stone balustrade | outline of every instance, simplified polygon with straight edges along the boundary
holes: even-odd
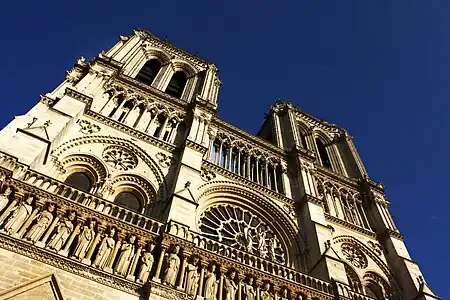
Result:
[[[339,299],[359,300],[375,300],[375,298],[369,297],[367,296],[351,290],[349,286],[336,281],[334,283],[339,294]]]

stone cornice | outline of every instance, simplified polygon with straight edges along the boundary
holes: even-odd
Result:
[[[256,147],[260,147],[266,151],[271,152],[272,155],[276,156],[280,156],[284,158],[286,157],[286,152],[282,149],[269,143],[269,142],[259,137],[249,133],[223,120],[216,117],[212,119],[212,123],[218,127],[218,130],[226,132],[231,135],[236,135],[242,138],[244,138],[246,143],[252,144]]]
[[[141,131],[135,129],[124,124],[102,115],[98,113],[91,110],[87,110],[85,115],[90,117],[95,120],[105,125],[112,127],[129,135],[153,145],[161,148],[169,152],[173,153],[177,149],[177,147],[166,142],[160,139],[158,139]]]
[[[326,220],[333,223],[337,224],[362,234],[368,237],[375,238],[378,236],[373,232],[369,230],[360,227],[348,222],[333,216],[326,213],[324,213],[325,217]]]
[[[327,169],[320,165],[316,164],[315,163],[316,172],[321,175],[324,175],[329,178],[333,180],[337,183],[346,185],[347,186],[352,189],[359,189],[359,185],[357,180],[355,179],[350,178],[335,172]]]
[[[293,200],[277,192],[260,185],[248,179],[230,171],[223,168],[206,160],[203,160],[202,167],[207,170],[215,172],[227,178],[234,180],[243,185],[251,187],[257,190],[270,197],[280,201],[287,204],[292,205],[294,204]]]
[[[82,93],[70,87],[67,87],[65,90],[65,95],[69,96],[86,104],[85,110],[91,109],[90,108],[92,104],[93,98]]]
[[[381,240],[385,239],[389,237],[391,237],[401,240],[405,239],[404,238],[404,236],[398,232],[388,228],[387,228],[382,232],[378,234],[378,235]]]
[[[162,40],[149,31],[145,29],[137,29],[133,32],[141,38],[150,42],[156,47],[163,49],[173,55],[175,55],[190,62],[191,63],[202,68],[206,68],[208,64],[207,60],[202,60],[197,56],[166,41]]]
[[[204,146],[187,139],[185,145],[189,148],[197,151],[203,154],[205,154],[208,150],[208,148]]]

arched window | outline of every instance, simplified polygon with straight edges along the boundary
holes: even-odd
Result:
[[[80,190],[87,192],[91,192],[90,191],[92,187],[92,181],[90,177],[84,173],[82,172],[75,172],[77,173],[73,173],[66,178],[65,183]]]
[[[317,150],[318,150],[321,162],[323,166],[329,169],[332,169],[332,167],[330,159],[325,146],[321,140],[320,139],[316,139]]]
[[[177,98],[181,98],[184,89],[187,81],[187,77],[185,73],[182,71],[176,71],[178,72],[174,73],[167,87],[165,92],[170,95]]]
[[[306,149],[308,148],[307,145],[306,137],[304,133],[300,131],[300,138],[301,146]]]
[[[134,193],[126,191],[119,193],[116,197],[114,201],[114,203],[121,205],[130,209],[131,210],[139,212],[141,211],[141,203],[138,198]]]
[[[151,85],[153,82],[158,73],[161,68],[161,63],[156,59],[152,59],[148,61],[147,61],[140,71],[139,72],[136,77],[136,79],[146,84]]]

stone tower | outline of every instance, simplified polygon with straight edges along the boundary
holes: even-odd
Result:
[[[40,101],[24,115],[18,116],[0,131],[0,262],[4,267],[0,274],[0,299],[217,299],[222,300],[315,299],[439,299],[428,287],[415,261],[411,260],[400,233],[392,220],[382,185],[370,179],[348,133],[343,129],[310,116],[288,102],[279,101],[274,104],[258,134],[252,135],[216,117],[220,82],[215,65],[157,38],[147,30],[135,30],[131,36],[121,36],[117,44],[90,61],[80,58],[55,90],[40,97]]]

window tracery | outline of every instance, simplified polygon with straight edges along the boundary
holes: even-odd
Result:
[[[358,268],[363,269],[367,267],[368,263],[367,259],[363,252],[355,247],[355,246],[349,243],[343,243],[341,246],[341,252],[343,253],[344,257],[349,263]]]
[[[282,248],[280,241],[271,228],[266,224],[256,215],[249,211],[230,204],[218,204],[208,208],[200,215],[199,228],[203,235],[225,244],[275,262],[285,264],[285,252]]]
[[[126,149],[122,147],[118,147],[114,146],[115,147],[107,147],[103,152],[103,158],[108,165],[116,169],[121,171],[125,171],[133,169],[137,166],[138,162],[137,157],[133,153]]]

